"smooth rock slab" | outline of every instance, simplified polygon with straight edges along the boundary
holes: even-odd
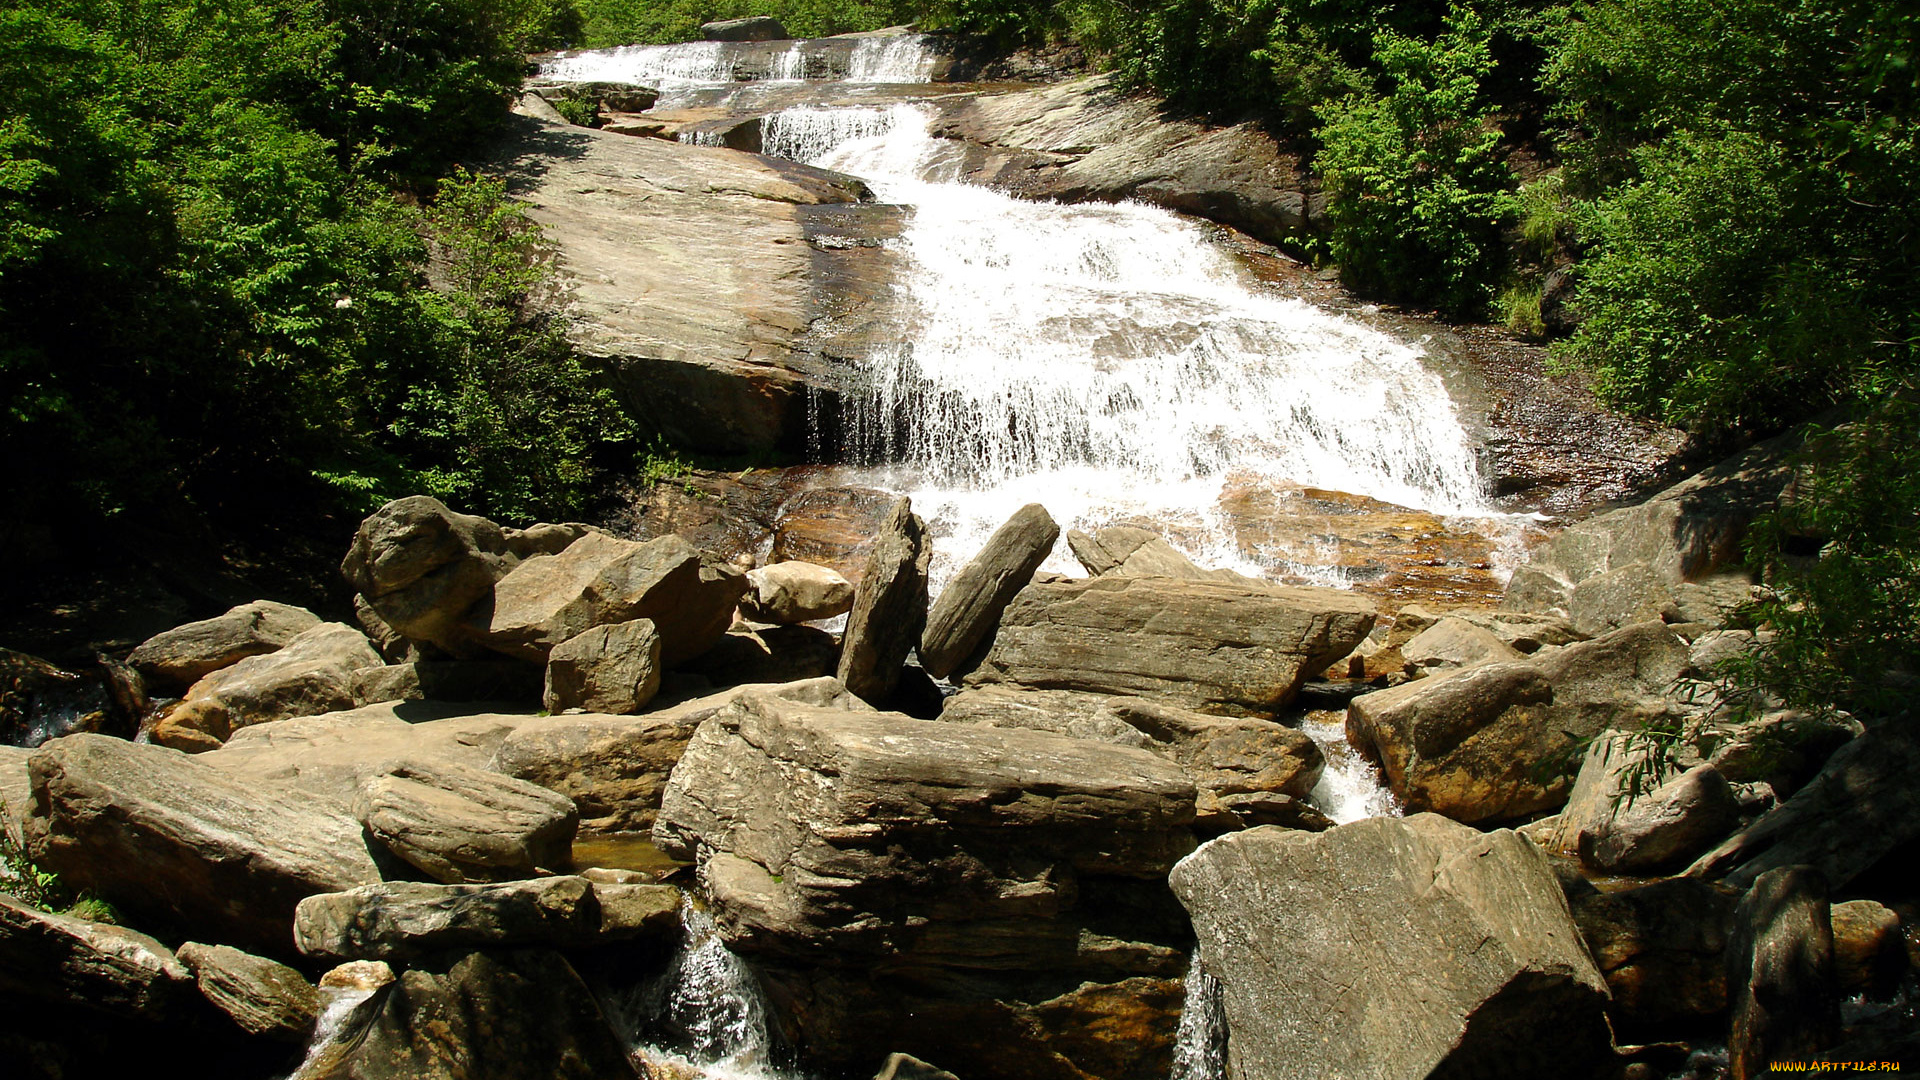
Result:
[[[184,688],[206,675],[251,656],[273,652],[289,643],[299,634],[320,624],[321,619],[306,609],[272,601],[260,600],[231,608],[220,616],[183,625],[150,638],[134,649],[127,661],[155,681]]]
[[[195,936],[240,944],[268,954],[286,954],[296,905],[311,894],[337,891],[380,880],[358,822],[335,803],[276,792],[178,752],[98,735],[76,735],[48,742],[29,761],[35,804],[29,839],[34,859],[76,887],[93,891],[124,911],[181,927]]]
[[[1608,1057],[1610,1042],[1603,1015],[1607,988],[1581,940],[1546,857],[1529,842],[1506,830],[1486,835],[1431,814],[1404,819],[1374,818],[1316,834],[1267,828],[1231,833],[1208,843],[1173,869],[1170,883],[1193,917],[1203,966],[1222,983],[1228,1028],[1230,1076],[1244,1080],[1344,1079],[1419,1080],[1435,1075],[1506,1078],[1569,1074]]]
[[[1149,697],[1186,708],[1215,713],[1270,713],[1288,704],[1306,679],[1350,653],[1372,628],[1376,612],[1372,602],[1344,591],[1197,580],[1105,576],[1081,580],[1038,580],[1021,591],[1003,615],[991,652],[967,680],[968,685],[1007,683],[1027,687]]]
[[[164,945],[149,936],[127,928],[38,911],[0,891],[0,991],[65,1004],[75,1004],[116,1014],[163,1020],[185,1016],[193,997],[191,972]]]
[[[355,814],[371,837],[401,859],[437,881],[448,883],[495,881],[532,877],[538,868],[566,868],[579,818],[570,798],[513,777],[450,763],[400,762],[366,782],[355,804]]]
[[[680,891],[669,886],[639,885],[597,886],[578,876],[560,876],[497,884],[447,885],[416,882],[387,882],[311,897],[300,904],[295,926],[295,942],[303,955],[324,960],[406,960],[440,950],[477,947],[580,946],[650,933],[677,938]],[[595,890],[607,888],[618,903],[605,906]]]
[[[358,672],[385,665],[363,633],[342,623],[322,623],[301,633],[276,652],[247,658],[205,676],[189,689],[184,700],[155,727],[154,741],[186,751],[212,749],[225,741],[235,730],[257,724],[348,709],[357,705],[355,682]]]
[[[203,995],[249,1035],[303,1044],[310,1039],[323,1004],[320,993],[297,969],[226,946],[187,942],[178,951],[178,958],[191,970]]]

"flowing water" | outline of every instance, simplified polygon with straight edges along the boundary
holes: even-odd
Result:
[[[1174,1046],[1170,1080],[1226,1080],[1227,1054],[1227,1029],[1221,985],[1201,968],[1196,954],[1185,980],[1185,994]]]
[[[768,1010],[753,971],[724,945],[709,914],[689,900],[682,905],[683,944],[663,980],[642,989],[635,1020],[642,1033],[634,1053],[637,1059],[664,1067],[662,1071],[706,1077],[710,1080],[790,1080],[774,1063],[774,1044],[768,1024]]]

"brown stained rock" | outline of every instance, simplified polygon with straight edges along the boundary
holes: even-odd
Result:
[[[1170,882],[1192,917],[1202,963],[1223,987],[1230,1075],[1248,1077],[1369,1077],[1420,1080],[1434,1075],[1525,1078],[1564,1074],[1599,1065],[1609,1057],[1605,983],[1589,956],[1545,855],[1511,831],[1486,834],[1432,815],[1364,820],[1316,834],[1269,828],[1230,833],[1205,845],[1174,868]]]
[[[470,948],[581,947],[644,935],[667,941],[678,940],[679,889],[660,885],[596,885],[575,875],[488,884],[438,884],[399,881],[378,883],[342,892],[313,896],[301,903],[294,926],[294,940],[303,956],[325,960],[412,960],[444,950]],[[598,891],[608,890],[611,914],[605,913]]]
[[[272,955],[287,953],[295,905],[303,898],[379,880],[379,874],[357,822],[338,805],[239,780],[201,758],[99,735],[76,735],[48,742],[29,759],[35,804],[29,839],[34,859],[75,887],[91,890],[124,911]]]
[[[191,970],[202,994],[248,1035],[305,1045],[310,1039],[323,1004],[320,993],[297,969],[226,946],[187,942],[178,951],[179,960]]]
[[[883,703],[899,682],[902,665],[918,643],[925,624],[928,602],[927,570],[933,553],[924,520],[911,512],[911,501],[903,496],[894,502],[869,551],[843,637],[837,676],[850,691],[871,703]]]
[[[1656,1038],[1671,1031],[1692,1027],[1724,1013],[1727,1003],[1725,953],[1736,896],[1731,890],[1692,879],[1676,878],[1636,887],[1603,892],[1587,892],[1570,900],[1573,917],[1614,998],[1609,1012],[1622,1039]]]
[[[831,568],[857,585],[864,570],[869,546],[887,519],[894,497],[877,490],[853,487],[822,487],[799,492],[781,508],[775,530],[770,562],[800,560]]]
[[[990,640],[1008,603],[1027,585],[1051,551],[1061,530],[1041,504],[1030,504],[1020,509],[990,537],[980,551],[953,577],[931,609],[918,648],[922,665],[930,675],[941,679],[960,672]]]
[[[203,677],[188,690],[186,698],[156,725],[152,737],[158,744],[192,752],[215,748],[239,729],[261,723],[349,709],[360,703],[354,694],[358,673],[384,665],[364,634],[341,623],[321,623],[301,632],[278,651],[246,658]]]
[[[231,608],[221,616],[184,625],[147,639],[128,656],[128,662],[161,687],[185,688],[206,675],[251,656],[273,652],[288,644],[299,634],[320,624],[321,619],[306,609],[271,601],[260,600]]]
[[[1490,631],[1458,618],[1444,618],[1398,647],[1409,674],[1427,674],[1492,662],[1519,661],[1523,655]]]
[[[1252,580],[1233,571],[1201,568],[1152,530],[1130,526],[1109,526],[1091,534],[1071,529],[1068,534],[1070,549],[1089,574],[1137,577],[1163,577],[1234,582],[1246,582]]]
[[[38,911],[0,891],[0,991],[29,998],[83,1007],[111,1014],[162,1021],[188,1017],[193,996],[191,972],[163,944],[145,934],[124,927]]]
[[[1005,612],[991,652],[967,680],[968,685],[1007,684],[1035,688],[1150,697],[1182,707],[1220,713],[1269,713],[1290,703],[1302,683],[1351,651],[1372,627],[1375,615],[1372,602],[1341,591],[1218,581],[1108,576],[1079,580],[1038,580],[1021,591]]]
[[[1646,765],[1651,748],[1615,730],[1597,736],[1586,753],[1549,846],[1577,857],[1592,870],[1616,874],[1640,874],[1679,869],[1734,830],[1740,819],[1740,806],[1727,780],[1709,763],[1657,772]]]
[[[574,708],[596,713],[629,714],[642,711],[658,691],[661,679],[661,640],[651,620],[639,620],[595,626],[555,646],[548,656],[543,702],[547,711],[556,713]]]
[[[452,883],[499,881],[534,876],[539,869],[565,868],[580,817],[570,798],[506,775],[451,763],[399,762],[366,781],[353,807],[367,834],[399,858],[437,882]]]
[[[1860,899],[1832,905],[1829,913],[1833,933],[1836,987],[1841,996],[1865,995],[1875,1000],[1883,999],[1891,992],[1908,967],[1899,915],[1892,910],[1872,900]]]

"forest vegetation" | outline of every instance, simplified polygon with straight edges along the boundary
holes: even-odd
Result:
[[[1375,0],[405,0],[10,0],[0,11],[0,392],[9,526],[54,518],[92,528],[182,505],[222,523],[292,504],[355,512],[415,490],[514,521],[579,514],[602,475],[633,465],[632,430],[548,317],[526,302],[542,281],[538,232],[494,183],[458,168],[462,155],[500,121],[531,50],[690,39],[707,19],[769,13],[803,36],[911,22],[1021,45],[1073,42],[1128,87],[1218,122],[1256,121],[1311,162],[1329,197],[1328,229],[1298,242],[1364,295],[1556,337],[1552,354],[1619,408],[1686,427],[1708,447],[1729,447],[1816,421],[1802,494],[1756,532],[1751,557],[1780,584],[1758,619],[1800,630],[1764,678],[1805,698],[1885,704],[1885,671],[1913,671],[1920,605],[1920,433],[1916,432],[1919,54],[1920,12],[1895,0]]]

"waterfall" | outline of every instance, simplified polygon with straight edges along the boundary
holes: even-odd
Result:
[[[752,970],[722,942],[710,915],[689,899],[682,902],[683,942],[664,978],[641,990],[638,1025],[648,1033],[664,1035],[657,1044],[639,1046],[634,1053],[640,1058],[683,1068],[712,1080],[786,1080],[772,1064],[773,1049],[768,1010]]]
[[[721,132],[712,130],[683,129],[676,133],[676,140],[684,144],[714,147],[721,147],[725,145],[724,136]]]
[[[548,79],[571,82],[615,82],[657,87],[664,85],[732,82],[735,50],[728,43],[700,41],[669,45],[629,46],[571,54],[546,61],[541,68],[541,76]]]
[[[378,991],[372,987],[327,987],[320,990],[325,1003],[315,1025],[309,1048],[300,1065],[288,1076],[287,1080],[299,1080],[322,1072],[337,1054],[350,1047],[355,1040],[355,1034],[363,1025],[357,1024],[349,1026],[360,1006]]]
[[[1170,1080],[1225,1080],[1227,1061],[1227,1031],[1222,990],[1219,982],[1201,968],[1196,954],[1190,965],[1185,981],[1185,993],[1174,1047]]]
[[[850,48],[844,39],[796,39],[775,53],[766,44],[699,41],[667,45],[639,45],[578,52],[551,58],[541,65],[540,78],[566,82],[600,81],[638,84],[663,89],[682,89],[690,86],[730,84],[740,80],[796,81],[828,77],[838,69],[844,70],[846,81],[864,83],[928,83],[934,59],[921,35],[905,34],[855,39]]]
[[[847,142],[875,138],[890,131],[904,113],[910,122],[924,121],[911,107],[877,108],[873,107],[795,107],[766,116],[762,122],[762,153],[803,162],[818,158]]]
[[[1384,784],[1378,768],[1363,758],[1347,741],[1343,720],[1339,718],[1324,720],[1309,717],[1299,728],[1319,745],[1326,762],[1322,775],[1308,796],[1308,801],[1338,824],[1374,817],[1399,816],[1404,812],[1393,794]]]
[[[1062,524],[1083,527],[1140,519],[1181,534],[1183,546],[1204,563],[1261,572],[1244,557],[1217,505],[1230,483],[1252,481],[1330,488],[1445,514],[1487,514],[1475,453],[1438,375],[1424,366],[1419,348],[1345,317],[1253,287],[1200,225],[1138,204],[1066,205],[1021,201],[980,187],[938,182],[952,167],[952,144],[928,136],[924,115],[908,123],[899,106],[882,134],[850,139],[811,161],[867,179],[882,199],[912,206],[911,220],[895,246],[906,264],[899,299],[902,322],[897,340],[866,355],[844,419],[843,459],[890,468],[875,483],[912,494],[915,507],[934,521],[940,550],[968,555],[1023,502],[1042,501]],[[1063,551],[1048,568],[1071,570]]]
[[[932,58],[924,46],[924,39],[918,35],[891,35],[861,39],[856,45],[849,60],[847,79],[853,82],[884,83],[920,83],[929,81]]]

